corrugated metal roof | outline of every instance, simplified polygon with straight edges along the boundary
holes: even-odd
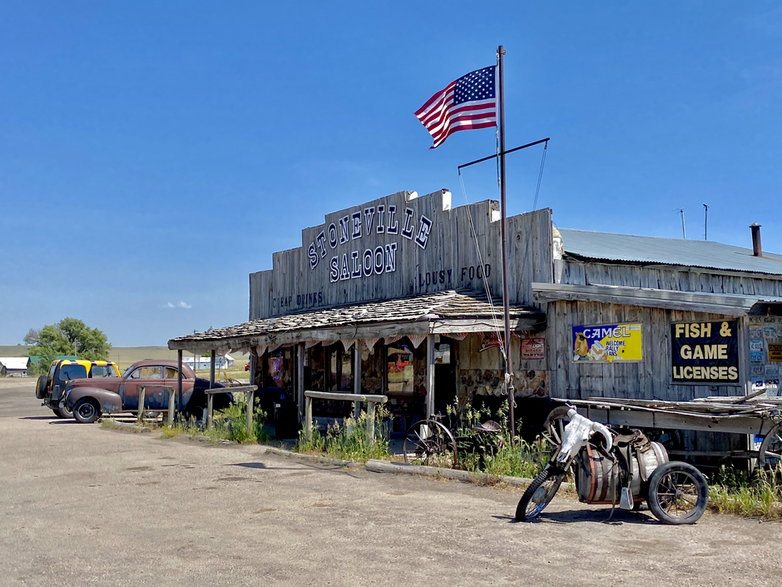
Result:
[[[782,275],[782,255],[763,252],[763,257],[755,257],[751,249],[710,241],[666,238],[617,234],[568,229],[558,229],[562,237],[564,250],[567,254],[590,259],[639,263],[655,263],[725,270]]]

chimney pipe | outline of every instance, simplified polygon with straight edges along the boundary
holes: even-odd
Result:
[[[760,231],[761,225],[754,223],[750,226],[752,236],[753,252],[753,256],[762,257],[762,251]]]

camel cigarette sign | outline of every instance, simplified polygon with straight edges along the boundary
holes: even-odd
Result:
[[[642,326],[639,322],[632,324],[619,324],[592,326],[572,326],[572,348],[574,361],[609,362],[620,361],[642,361]]]
[[[671,323],[672,357],[672,381],[676,383],[738,383],[739,379],[738,334],[737,321],[723,321],[688,323]]]

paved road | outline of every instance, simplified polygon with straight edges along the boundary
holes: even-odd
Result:
[[[782,541],[782,525],[708,514],[694,527],[661,526],[649,514],[617,511],[613,523],[604,523],[610,509],[583,505],[559,494],[538,523],[515,523],[512,518],[519,491],[407,476],[370,473],[361,468],[310,463],[266,453],[261,446],[213,446],[195,441],[113,431],[59,420],[34,400],[32,381],[21,383],[0,382],[0,442],[4,450],[0,466],[0,585],[69,585],[216,585],[310,584],[314,585],[483,584],[573,585],[673,584],[698,585],[779,583],[777,547]]]

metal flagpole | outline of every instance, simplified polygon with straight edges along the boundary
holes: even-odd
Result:
[[[509,310],[508,255],[506,197],[506,185],[504,109],[504,68],[503,57],[505,52],[501,44],[497,50],[499,85],[498,123],[499,139],[499,168],[501,219],[501,242],[503,299],[504,335],[504,356],[505,362],[504,385],[508,400],[511,439],[515,438],[515,396],[513,382],[513,374],[511,352],[511,340]]]

